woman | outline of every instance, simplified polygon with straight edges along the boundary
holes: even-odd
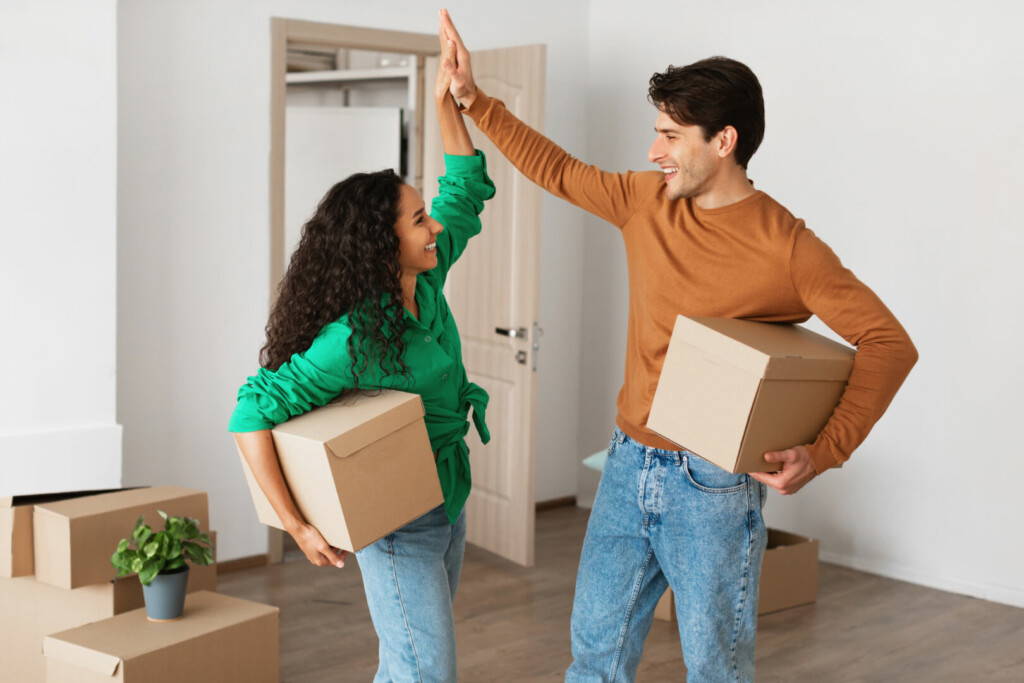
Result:
[[[487,393],[467,380],[457,328],[442,291],[447,271],[481,227],[478,215],[494,192],[482,152],[475,151],[449,89],[455,54],[450,42],[442,41],[442,62],[434,92],[445,152],[446,172],[429,216],[418,193],[391,171],[353,175],[331,188],[306,226],[283,281],[267,327],[267,341],[261,352],[262,368],[241,387],[229,427],[261,487],[290,534],[313,565],[343,567],[346,552],[329,546],[318,531],[303,519],[286,487],[269,430],[275,425],[329,402],[345,390],[392,388],[421,394],[425,408],[427,429],[436,457],[444,504],[357,553],[371,616],[380,642],[377,681],[404,680],[455,681],[456,675],[452,602],[460,572],[465,542],[464,504],[470,488],[468,450],[464,442],[469,407],[483,442],[489,438],[484,420]]]

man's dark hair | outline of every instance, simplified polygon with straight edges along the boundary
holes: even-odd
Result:
[[[756,75],[743,63],[726,57],[714,56],[682,67],[670,66],[664,73],[655,73],[650,80],[648,97],[652,103],[681,125],[700,125],[707,141],[729,124],[739,132],[734,158],[744,169],[763,139],[765,123],[762,89]]]

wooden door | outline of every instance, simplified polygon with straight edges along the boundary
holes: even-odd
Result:
[[[490,395],[488,418],[492,440],[484,447],[473,429],[467,439],[471,454],[473,489],[467,504],[468,541],[524,566],[534,563],[534,416],[536,388],[537,319],[539,292],[539,222],[541,190],[521,175],[466,118],[475,146],[486,153],[489,173],[497,187],[496,197],[489,201],[482,216],[483,230],[449,274],[446,294],[460,330],[464,359],[470,380],[482,386]],[[541,128],[544,108],[545,46],[529,46],[472,52],[473,72],[480,87],[491,96],[503,100],[510,111],[535,128]],[[428,204],[437,191],[437,177],[443,174],[443,152],[433,106],[424,107],[424,198]],[[432,92],[438,58],[428,58],[425,71],[426,92]],[[515,337],[497,333],[497,328],[515,331]]]

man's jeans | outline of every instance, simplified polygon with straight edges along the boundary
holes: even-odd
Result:
[[[579,566],[571,624],[573,662],[566,674],[566,682],[633,681],[657,602],[668,585],[674,590],[680,635],[689,681],[753,681],[758,585],[767,534],[761,513],[767,489],[745,474],[734,475],[686,451],[671,451],[642,446],[616,428],[589,522]]]
[[[456,657],[454,624],[452,604],[460,574],[465,546],[466,523],[464,511],[454,526],[449,523],[443,506],[439,506],[393,533],[356,553],[372,620],[379,639],[379,666],[374,683],[447,682],[456,680]]]

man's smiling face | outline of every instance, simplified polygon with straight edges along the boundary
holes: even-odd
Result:
[[[649,149],[648,156],[650,161],[660,166],[665,175],[666,193],[670,199],[676,199],[694,197],[707,189],[722,160],[717,153],[718,134],[706,142],[702,126],[680,124],[663,111],[659,111],[655,124],[656,138]]]

